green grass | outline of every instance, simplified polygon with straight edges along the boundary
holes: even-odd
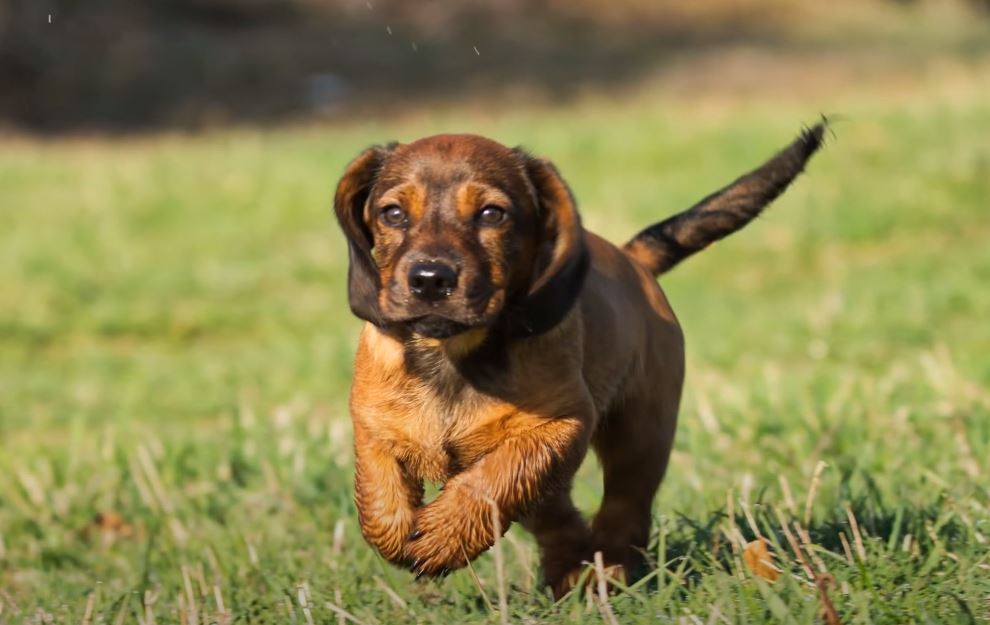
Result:
[[[351,446],[346,397],[358,323],[348,314],[344,285],[346,254],[329,209],[333,186],[345,162],[367,143],[457,129],[478,132],[552,157],[573,186],[589,226],[616,241],[701,197],[785,144],[821,111],[843,113],[835,137],[793,189],[759,222],[680,267],[662,281],[686,331],[690,371],[672,467],[656,503],[652,555],[662,563],[656,575],[610,601],[619,622],[811,623],[819,608],[818,594],[794,555],[780,520],[798,540],[796,522],[809,531],[804,559],[835,577],[830,595],[845,623],[986,622],[990,619],[990,217],[990,94],[985,67],[964,80],[899,91],[849,85],[825,99],[689,102],[644,94],[621,103],[588,101],[568,108],[494,113],[447,112],[389,123],[121,140],[6,141],[0,160],[0,622],[336,623],[330,603],[366,623],[498,623],[498,582],[492,555],[441,582],[421,582],[384,564],[361,540],[351,499]],[[503,543],[510,622],[601,622],[599,611],[576,596],[556,606],[534,586],[535,554],[527,535],[515,528]],[[784,574],[775,584],[752,577],[738,556],[739,542],[752,540],[756,529],[770,540]],[[590,511],[601,492],[593,460],[575,486],[579,502]],[[126,527],[101,531],[93,521],[98,513],[119,515]],[[806,518],[805,506],[818,463],[825,463]],[[847,508],[857,520],[862,542],[857,545]]]

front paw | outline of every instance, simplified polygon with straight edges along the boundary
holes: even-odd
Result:
[[[439,498],[416,513],[414,527],[405,546],[405,557],[412,571],[418,575],[441,576],[463,567],[493,544],[494,537],[491,505],[480,498],[470,496],[449,488]]]
[[[413,510],[399,509],[386,513],[381,513],[374,515],[359,515],[360,524],[362,533],[366,540],[377,549],[382,556],[391,563],[404,567],[407,563],[404,549],[407,538],[414,526],[414,515]]]

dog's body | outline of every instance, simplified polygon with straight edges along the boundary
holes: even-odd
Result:
[[[787,187],[821,143],[824,126],[819,125],[763,166],[690,209],[640,233],[622,249],[582,229],[570,192],[551,164],[476,136],[438,136],[407,145],[369,149],[352,163],[339,184],[334,208],[351,245],[350,300],[353,311],[366,321],[357,354],[351,400],[356,456],[356,498],[363,534],[386,558],[422,574],[435,575],[460,567],[488,548],[512,521],[521,521],[538,541],[545,580],[559,597],[573,584],[582,565],[598,550],[613,573],[620,576],[640,564],[648,540],[653,498],[664,475],[673,441],[684,374],[684,347],[681,329],[655,277],[687,256],[744,225]],[[590,528],[570,501],[570,482],[590,446],[595,449],[604,471],[604,498]],[[423,504],[424,480],[445,485],[435,501]]]

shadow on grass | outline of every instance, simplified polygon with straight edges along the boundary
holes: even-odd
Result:
[[[732,574],[741,568],[740,552],[745,545],[762,537],[768,541],[778,567],[786,574],[791,573],[811,583],[818,574],[840,568],[856,583],[871,585],[870,576],[896,575],[892,585],[923,582],[926,578],[944,575],[947,563],[958,562],[984,541],[965,511],[965,505],[941,493],[924,503],[907,504],[886,502],[872,476],[860,471],[844,470],[835,503],[822,513],[819,502],[818,512],[805,524],[803,501],[793,511],[784,505],[764,503],[762,494],[751,506],[738,505],[731,513],[724,507],[704,519],[692,519],[680,514],[661,525],[666,574],[681,579],[680,592],[686,596],[697,581],[713,567]],[[656,535],[650,548],[655,564],[661,537]],[[964,612],[971,609],[962,598],[956,598]],[[897,560],[899,567],[887,567],[886,563]]]

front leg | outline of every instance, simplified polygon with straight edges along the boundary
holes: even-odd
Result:
[[[415,528],[405,549],[405,556],[415,572],[421,575],[439,575],[464,566],[492,545],[496,537],[493,516],[496,510],[502,532],[532,505],[566,485],[580,464],[588,445],[590,419],[583,416],[554,418],[529,415],[513,419],[513,426],[495,448],[465,471],[450,479],[439,496],[416,513]]]
[[[403,548],[409,534],[413,529],[415,509],[423,502],[423,483],[414,479],[395,457],[365,433],[356,422],[355,427],[355,498],[362,534],[388,561],[405,566]]]

